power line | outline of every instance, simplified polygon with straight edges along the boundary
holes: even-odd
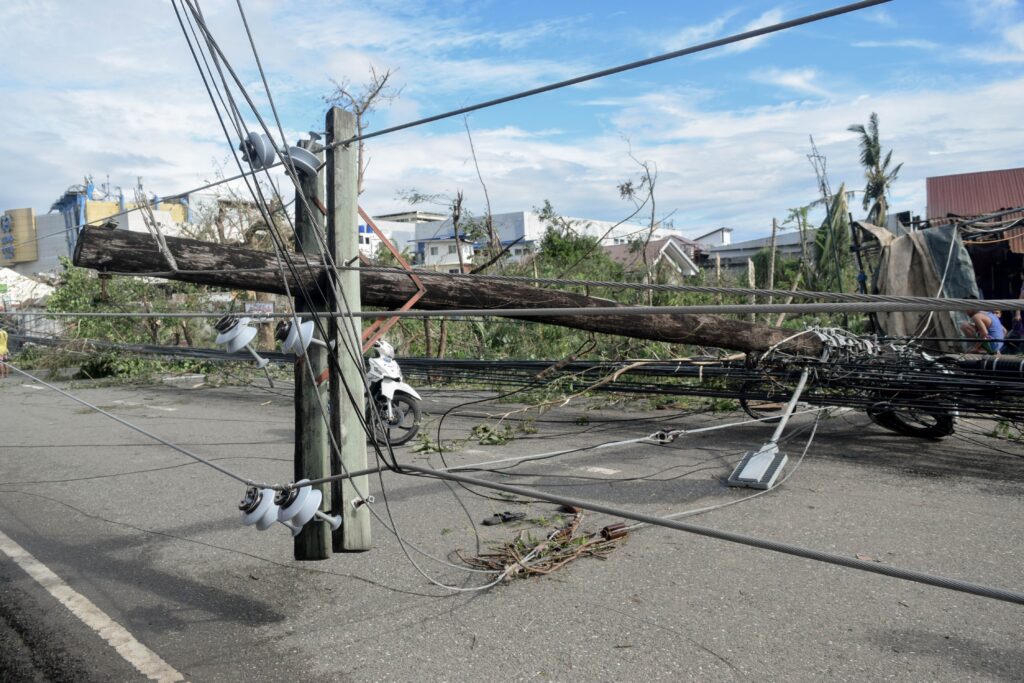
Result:
[[[483,109],[623,72],[758,37],[886,3],[892,0],[866,0],[759,28],[648,58],[594,72],[461,108],[372,132],[353,136],[345,140],[332,142],[329,147],[346,145],[359,140],[364,140]]]
[[[757,548],[874,573],[1017,604],[1024,605],[1024,594],[1014,591],[990,587],[956,579],[933,575],[922,572],[820,551],[790,544],[673,520],[611,506],[595,501],[557,495],[535,490],[413,465],[402,465],[403,473],[448,480],[470,485],[488,488],[524,497],[601,513],[676,530]]]
[[[300,314],[290,313],[273,313],[259,314],[263,318],[292,318],[298,315],[315,315],[327,318],[370,318],[393,317],[421,318],[474,316],[489,317],[544,317],[575,316],[588,317],[613,315],[620,316],[773,313],[844,313],[961,311],[977,309],[980,304],[1000,310],[1024,310],[1024,299],[993,299],[980,302],[974,299],[941,299],[925,297],[888,297],[881,300],[842,302],[771,304],[704,304],[673,306],[605,306],[550,308],[510,308],[356,311],[335,312],[327,311],[308,311]],[[124,312],[33,312],[11,311],[0,312],[0,316],[41,316],[95,318],[210,318],[223,316],[225,312]]]

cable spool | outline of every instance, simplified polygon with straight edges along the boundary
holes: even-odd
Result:
[[[320,162],[316,155],[310,151],[297,146],[289,146],[287,152],[287,154],[295,168],[300,173],[312,177],[316,177]]]
[[[247,526],[255,525],[258,530],[266,530],[278,520],[279,509],[276,500],[275,490],[268,488],[261,489],[252,486],[247,488],[245,495],[238,505],[241,515],[241,522]]]
[[[270,167],[273,163],[275,158],[275,154],[273,146],[269,137],[254,131],[249,133],[246,139],[240,144],[239,149],[243,156],[243,159],[248,162],[253,170],[258,170]]]

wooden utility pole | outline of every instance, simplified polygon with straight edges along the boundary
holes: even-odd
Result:
[[[755,265],[752,258],[747,258],[747,265],[748,287],[752,289],[756,287],[756,280]],[[750,305],[756,304],[756,296],[752,294],[748,296]],[[749,318],[752,323],[756,321],[756,313],[750,313]]]
[[[690,344],[756,352],[767,350],[777,344],[794,353],[821,354],[821,342],[808,334],[787,341],[792,331],[704,313],[642,316],[622,314],[623,304],[611,300],[523,284],[466,278],[453,278],[448,275],[421,271],[417,273],[427,292],[416,303],[416,310],[491,308],[498,315],[502,308],[586,307],[603,309],[602,315],[576,316],[572,314],[538,316],[518,315],[514,318],[583,330],[677,344]],[[282,280],[276,254],[168,236],[165,242],[178,263],[178,271],[168,272],[165,258],[149,234],[102,228],[83,227],[75,248],[74,265],[103,271],[155,276],[219,287],[285,293],[285,280],[293,292],[320,287],[329,291],[328,269],[319,263],[306,264],[293,255],[296,273],[286,272]],[[420,288],[403,272],[365,270],[359,272],[361,305],[393,310],[402,307]]]
[[[718,253],[715,254],[715,285],[720,288],[722,285],[721,262],[721,255]],[[715,296],[716,303],[721,304],[723,299],[720,292]]]
[[[321,346],[311,343],[303,356],[297,358],[294,367],[295,425],[294,480],[325,478],[330,472],[329,462],[330,450],[325,412],[327,405],[326,397],[321,394],[317,379],[327,367],[327,351]],[[302,174],[295,204],[295,247],[298,252],[319,261],[322,253],[321,245],[324,235],[324,218],[315,208],[317,202],[322,203],[324,195],[323,177],[319,173],[315,178]],[[327,560],[331,555],[330,528],[326,522],[314,517],[294,539],[294,556],[296,560]],[[323,310],[326,303],[312,290],[309,297],[294,297],[296,311]],[[325,496],[320,509],[329,509],[330,493],[327,484],[317,486]],[[322,149],[314,141],[299,141],[299,146],[319,153]],[[322,334],[316,328],[313,338],[322,339]],[[302,201],[301,194],[307,198],[308,204]]]
[[[335,347],[336,362],[330,364],[331,428],[341,453],[332,457],[332,471],[345,472],[367,469],[366,434],[363,428],[364,376],[361,346],[361,319],[333,317],[329,323],[329,336]],[[327,242],[334,263],[338,266],[359,266],[358,215],[358,181],[359,171],[357,146],[329,146],[326,166],[328,189]],[[364,498],[369,496],[369,477],[364,476],[344,480],[333,489],[332,511],[342,516],[342,526],[333,536],[333,548],[336,552],[369,550],[371,546],[370,513]],[[332,312],[361,311],[360,273],[356,270],[338,269],[330,277],[333,295]],[[327,139],[330,144],[356,135],[356,116],[338,107],[332,107],[326,114]]]

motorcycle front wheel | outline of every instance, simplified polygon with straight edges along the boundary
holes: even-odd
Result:
[[[404,393],[396,393],[392,402],[392,409],[393,415],[390,421],[386,418],[386,406],[379,406],[379,420],[372,416],[368,416],[372,423],[374,438],[377,443],[381,445],[389,444],[396,446],[404,444],[416,436],[419,430],[421,419],[421,412],[418,400]]]

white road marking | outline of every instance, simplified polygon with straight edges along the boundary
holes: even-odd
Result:
[[[581,470],[597,474],[609,475],[613,475],[621,472],[621,470],[600,467],[594,466],[586,466],[580,468]]]
[[[165,682],[184,681],[184,676],[168,664],[154,652],[138,641],[123,627],[115,622],[92,602],[72,589],[63,580],[2,532],[0,532],[0,550],[15,562],[54,597],[116,650],[126,661],[151,680]]]
[[[26,388],[28,388],[36,390],[40,390],[43,388],[35,385],[26,384],[22,384],[19,386]]]

